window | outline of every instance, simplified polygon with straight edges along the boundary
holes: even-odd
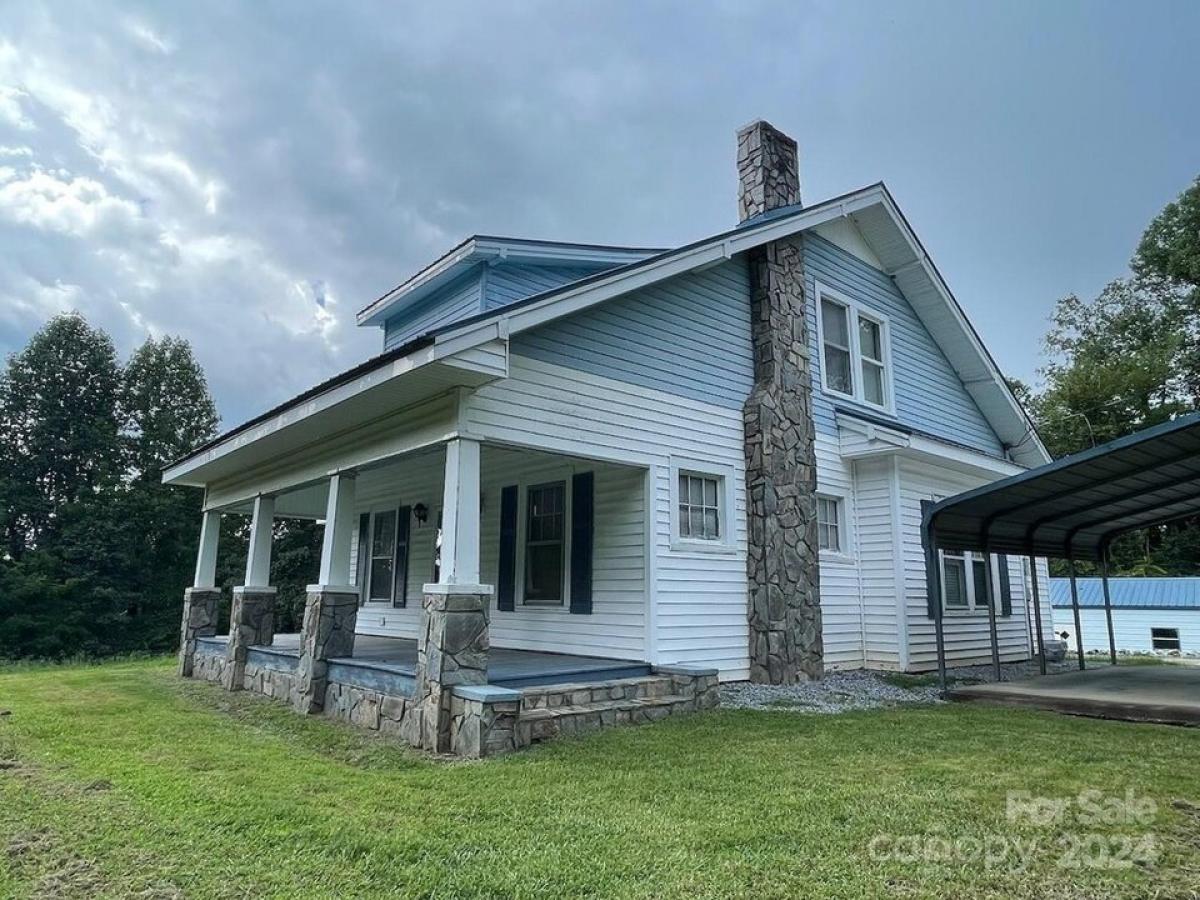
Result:
[[[1177,651],[1181,651],[1181,646],[1178,629],[1176,628],[1151,628],[1151,636],[1152,648],[1156,650]]]
[[[942,552],[944,605],[949,610],[987,612],[989,592],[989,578],[992,597],[997,594],[998,590],[989,558],[979,553],[954,550],[946,550]]]
[[[852,372],[852,352],[848,322],[849,308],[822,295],[821,302],[821,316],[824,340],[824,365],[825,385],[830,390],[850,396],[854,395]]]
[[[361,514],[359,520],[358,553],[358,580],[364,602],[391,602],[402,607],[406,602],[405,589],[408,569],[409,507],[401,507]]]
[[[721,486],[719,478],[682,472],[678,476],[678,534],[681,539],[716,541],[721,540],[721,525],[720,504]]]
[[[563,601],[564,584],[565,514],[565,481],[529,487],[527,494],[527,505],[525,549],[524,603],[531,605],[561,605]]]
[[[841,501],[836,498],[817,495],[817,524],[819,549],[838,553],[842,552],[841,525]]]
[[[887,345],[887,324],[884,318],[863,311],[851,302],[822,287],[818,287],[820,302],[820,324],[822,340],[822,375],[825,390],[877,407],[887,408],[889,404]]]

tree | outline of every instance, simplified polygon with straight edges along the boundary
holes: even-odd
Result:
[[[1148,226],[1137,248],[1133,262],[1133,269],[1141,278],[1160,279],[1193,289],[1200,289],[1200,175],[1174,202],[1168,204]]]
[[[47,540],[64,505],[94,495],[120,474],[121,460],[116,404],[120,381],[115,349],[109,336],[91,327],[77,314],[56,316],[32,338],[24,350],[10,357],[0,383],[0,518],[7,554],[15,560]]]

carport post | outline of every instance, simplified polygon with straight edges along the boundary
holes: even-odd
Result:
[[[1046,661],[1044,645],[1044,637],[1042,629],[1042,620],[1040,608],[1040,597],[1038,573],[1036,566],[1036,558],[1031,554],[1029,558],[1030,565],[1034,610],[1035,626],[1037,633],[1037,643],[1040,674],[1046,675]]]
[[[1117,655],[1110,594],[1109,590],[1108,569],[1108,549],[1106,545],[1102,550],[1101,567],[1103,593],[1110,652],[1110,663],[1115,666],[1117,662]]]
[[[929,511],[934,503],[929,500],[922,500],[922,542],[925,553],[927,601],[934,613],[937,659],[940,687],[944,696],[948,691],[943,623],[943,608],[941,594],[941,570],[933,525],[929,517]]]
[[[1077,588],[1076,569],[1073,558],[1068,559],[1073,614],[1075,627],[1078,662],[1078,667],[1082,672],[1085,668],[1084,651]]]
[[[985,595],[987,607],[993,674],[996,682],[1001,681],[1001,666],[998,642],[996,614],[994,605],[995,593],[992,581],[992,566],[993,558],[991,554],[985,554],[985,561],[987,569],[987,576],[985,580]]]

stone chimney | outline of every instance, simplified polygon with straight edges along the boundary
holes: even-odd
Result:
[[[755,385],[743,408],[748,534],[747,570],[750,679],[761,683],[784,684],[823,677],[823,630],[819,593],[819,556],[816,523],[816,469],[808,331],[805,309],[804,235],[792,234],[746,252],[751,288],[751,334],[754,350]],[[796,142],[762,120],[738,131],[739,215],[743,222],[780,207],[800,204]]]
[[[800,204],[797,142],[762,119],[743,127],[737,134],[738,145],[737,162],[739,182],[738,210],[740,223],[780,207]]]

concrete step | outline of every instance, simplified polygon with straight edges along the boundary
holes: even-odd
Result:
[[[662,697],[673,694],[694,697],[694,689],[688,679],[676,679],[669,675],[652,675],[646,676],[597,682],[584,685],[569,685],[529,688],[522,690],[521,710],[529,710],[564,707],[584,707],[608,702]]]
[[[682,694],[662,694],[658,696],[600,700],[574,705],[545,706],[531,709],[522,709],[518,719],[518,728],[528,730],[528,740],[533,741],[545,740],[563,734],[571,734],[608,727],[655,722],[674,714],[696,711],[697,707],[696,697]]]

